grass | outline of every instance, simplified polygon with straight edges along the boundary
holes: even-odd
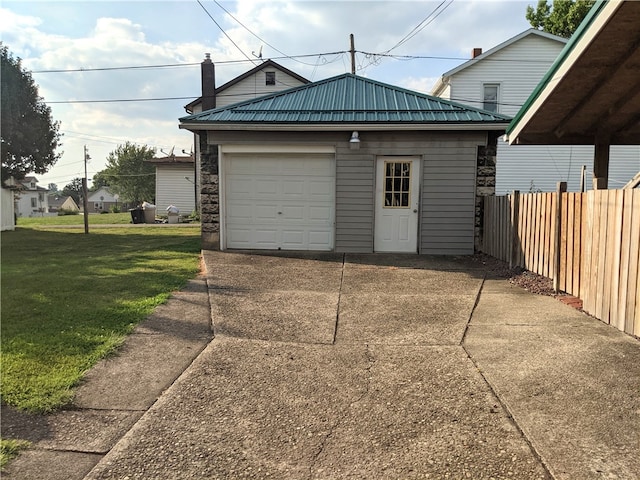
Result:
[[[85,236],[83,227],[52,230],[40,225],[36,228],[19,227],[14,232],[2,232],[1,252],[2,360],[2,401],[23,410],[44,413],[52,411],[68,403],[84,373],[100,359],[113,352],[137,324],[168,298],[170,293],[183,287],[199,270],[200,235],[199,227],[146,226],[141,228],[119,227],[95,227]]]
[[[21,440],[10,440],[2,439],[0,442],[0,469],[3,469],[9,461],[13,458],[18,455],[19,451],[27,447],[31,444],[29,442]]]
[[[51,225],[75,225],[84,226],[84,215],[61,215],[63,216],[43,217],[19,217],[17,220],[17,227],[37,227]],[[95,225],[116,224],[130,224],[132,219],[131,215],[128,211],[123,213],[93,214],[88,214],[89,226]]]

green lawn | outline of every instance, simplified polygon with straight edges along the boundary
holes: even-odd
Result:
[[[114,351],[133,327],[167,299],[170,293],[184,286],[199,271],[200,227],[173,227],[166,225],[136,227],[94,227],[85,236],[81,218],[77,228],[55,229],[18,227],[14,232],[2,232],[1,246],[2,370],[2,401],[22,409],[37,412],[49,412],[69,402],[82,375],[101,358]]]
[[[24,226],[33,227],[52,225],[75,225],[84,226],[84,215],[61,215],[63,216],[43,217],[19,217],[17,220],[17,226],[20,227]],[[116,224],[130,224],[132,219],[131,214],[129,211],[122,213],[94,214],[88,214],[89,226],[95,225]]]

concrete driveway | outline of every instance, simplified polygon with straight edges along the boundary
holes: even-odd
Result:
[[[88,479],[188,479],[280,478],[284,479],[499,478],[530,479],[563,478],[638,478],[640,348],[637,341],[552,299],[530,295],[502,280],[487,279],[483,267],[466,259],[409,256],[332,254],[291,256],[204,252],[215,337],[195,361],[88,475]]]
[[[328,479],[483,478],[506,479],[636,479],[640,470],[640,342],[549,297],[532,295],[497,278],[471,259],[383,255],[282,255],[204,252],[208,278],[193,281],[139,326],[118,355],[104,360],[91,370],[77,393],[73,408],[25,422],[2,417],[3,434],[26,433],[34,446],[13,462],[3,477],[27,480],[114,479]]]

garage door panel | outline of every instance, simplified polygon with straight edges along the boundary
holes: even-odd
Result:
[[[259,155],[234,154],[225,155],[224,165],[225,183],[225,237],[228,248],[284,249],[309,250],[333,250],[334,237],[335,197],[335,163],[333,155],[306,155],[301,154]]]

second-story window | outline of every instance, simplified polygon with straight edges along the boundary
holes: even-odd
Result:
[[[483,109],[492,112],[498,112],[498,107],[499,85],[497,84],[483,84]]]
[[[265,86],[266,85],[275,85],[276,83],[276,78],[275,80],[276,72],[265,72],[266,76]]]

